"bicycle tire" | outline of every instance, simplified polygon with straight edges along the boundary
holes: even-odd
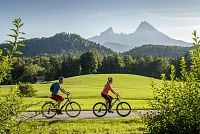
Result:
[[[56,110],[57,109],[53,108],[54,104],[53,102],[48,102],[44,103],[44,104],[41,109],[42,116],[43,115],[48,118],[51,118],[55,116],[56,114]]]
[[[107,111],[107,109],[106,104],[105,104],[101,102],[97,102],[93,107],[93,111],[94,115],[98,117],[102,117],[106,115]],[[102,114],[98,114],[101,112],[102,112]],[[101,109],[98,108],[99,106],[100,108]],[[103,107],[103,111],[102,109]]]
[[[68,116],[72,117],[76,117],[80,114],[81,110],[81,109],[80,105],[76,102],[71,102],[67,104],[65,108],[65,111]]]
[[[117,112],[120,116],[124,117],[128,116],[131,112],[131,106],[126,102],[121,102],[117,105],[116,110]],[[120,108],[121,108],[121,109],[120,110]],[[123,111],[123,112],[122,113],[122,111]]]

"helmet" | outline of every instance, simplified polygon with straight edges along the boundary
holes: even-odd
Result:
[[[109,76],[108,81],[112,81],[113,79],[114,78],[110,77]]]
[[[59,77],[59,82],[65,79],[64,78],[64,77]]]

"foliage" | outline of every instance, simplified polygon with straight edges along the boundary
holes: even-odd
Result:
[[[20,29],[23,25],[23,23],[22,23],[20,18],[16,19],[12,22],[14,26],[14,28],[9,30],[13,31],[13,34],[11,34],[7,35],[13,38],[13,41],[6,41],[7,44],[10,49],[8,48],[4,48],[4,49],[6,52],[6,54],[4,54],[2,49],[0,49],[0,84],[4,78],[9,74],[12,68],[11,66],[12,66],[14,59],[14,57],[13,56],[17,54],[21,54],[23,53],[17,50],[19,46],[26,46],[23,44],[17,42],[20,40],[25,40],[23,39],[25,38],[20,36],[25,34],[24,33],[20,31]]]
[[[0,97],[0,133],[9,133],[9,132],[12,128],[13,127],[18,125],[19,124],[19,120],[20,114],[26,107],[27,106],[23,105],[22,99],[17,91],[17,87],[14,87],[5,98]]]
[[[98,53],[94,51],[89,51],[81,55],[80,59],[81,61],[81,74],[88,74],[97,73],[100,61],[100,57]]]
[[[197,36],[196,31],[192,34],[194,35],[193,41],[194,48],[191,52],[191,61],[189,70],[187,64],[183,56],[180,63],[181,73],[181,78],[176,78],[175,74],[175,70],[174,66],[171,66],[171,70],[170,81],[166,81],[164,73],[162,76],[163,86],[158,89],[152,82],[152,88],[154,92],[154,99],[156,100],[151,103],[153,108],[158,110],[158,112],[150,112],[146,115],[144,119],[147,126],[147,133],[157,133],[155,134],[163,133],[200,133],[200,82],[199,84],[200,76],[200,42]]]
[[[31,97],[36,95],[37,90],[34,90],[33,86],[29,83],[28,82],[24,83],[20,82],[18,84],[20,93],[22,96]]]
[[[81,68],[80,59],[75,57],[69,57],[65,59],[64,59],[62,63],[62,76],[64,77],[68,77],[77,76],[81,74]]]
[[[23,105],[22,100],[17,91],[17,86],[14,90],[14,87],[5,98],[0,97],[0,133],[9,133],[12,128],[12,127],[17,126],[20,122],[21,121],[17,118],[19,117],[22,110],[26,109],[26,107],[27,106]],[[12,69],[12,67],[14,60],[15,60],[14,55],[18,54],[22,54],[22,52],[18,51],[18,47],[21,46],[26,46],[23,44],[17,42],[20,40],[24,40],[24,38],[20,36],[25,34],[19,30],[23,25],[20,18],[13,20],[14,29],[10,29],[15,33],[8,35],[14,39],[13,41],[7,41],[7,45],[9,45],[10,49],[9,48],[5,48],[5,52],[4,54],[2,50],[0,50],[0,82],[7,77]]]
[[[69,134],[73,133],[74,134],[85,133],[89,134],[94,133],[99,134],[108,134],[106,133],[113,134],[136,133],[141,134],[139,133],[143,133],[144,127],[144,126],[141,119],[139,118],[121,118],[119,119],[91,119],[77,120],[57,121],[29,121],[25,122],[19,126],[21,128],[15,128],[10,132],[17,134],[15,133],[25,134],[29,133],[30,134],[40,133],[51,134]]]

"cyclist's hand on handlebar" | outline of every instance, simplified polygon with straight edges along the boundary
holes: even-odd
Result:
[[[66,95],[69,96],[70,94],[70,92],[67,92]]]
[[[118,93],[115,95],[118,97],[121,95]]]

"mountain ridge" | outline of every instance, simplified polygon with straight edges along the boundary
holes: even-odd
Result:
[[[142,21],[133,33],[126,34],[122,34],[114,33],[112,27],[110,27],[99,35],[93,37],[88,39],[90,40],[97,43],[101,44],[106,47],[108,47],[115,51],[120,52],[126,51],[132,49],[132,48],[148,44],[164,45],[173,46],[182,46],[186,47],[190,46],[191,43],[186,42],[181,40],[178,40],[171,38],[165,34],[161,32],[154,27],[149,23],[146,21]],[[130,47],[122,51],[122,49],[116,49],[114,45],[111,44],[116,44],[123,44]],[[108,44],[111,43],[110,45]]]

